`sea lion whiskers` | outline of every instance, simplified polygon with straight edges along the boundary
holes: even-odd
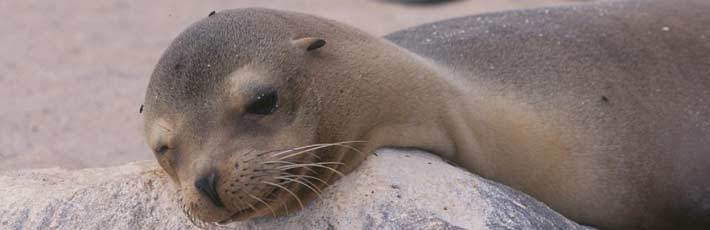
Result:
[[[273,216],[277,216],[275,210],[275,209],[262,199],[259,198],[249,193],[247,193],[248,196],[252,198],[265,205],[271,212]],[[256,211],[256,209],[253,210]]]
[[[197,227],[201,229],[211,229],[214,227],[226,226],[231,218],[225,220],[214,222],[209,222],[201,220],[194,215],[193,211],[195,203],[186,204],[183,200],[182,193],[183,192],[178,192],[179,196],[176,201],[180,204],[179,207],[186,216],[191,223]],[[252,211],[256,212],[258,209],[248,202],[244,201],[240,199],[237,201],[241,204],[246,204]],[[273,215],[276,216],[274,209],[262,200],[261,202],[269,209],[270,209]],[[248,196],[254,196],[248,193],[247,193]],[[252,197],[258,200],[259,202],[259,199],[255,197]],[[178,189],[180,191],[183,189]],[[242,212],[243,210],[238,211]]]
[[[320,197],[322,191],[313,183],[308,180],[311,179],[317,180],[325,185],[329,184],[320,178],[307,175],[298,175],[287,172],[288,170],[293,169],[302,168],[314,173],[313,167],[318,167],[327,169],[341,176],[345,175],[338,170],[328,166],[329,165],[345,165],[341,162],[329,162],[307,163],[298,163],[290,161],[285,161],[285,159],[291,158],[306,153],[311,153],[316,150],[331,147],[344,147],[355,151],[362,154],[361,150],[345,144],[354,143],[362,143],[366,141],[344,141],[340,142],[315,144],[297,147],[281,151],[270,151],[257,154],[257,156],[262,157],[266,154],[270,154],[269,157],[281,157],[277,160],[259,162],[263,165],[272,164],[282,164],[275,169],[284,172],[273,179],[275,179],[288,182],[284,184],[261,181],[261,183],[267,184],[284,190],[296,198],[300,206],[303,207],[302,201],[289,189],[284,186],[288,183],[296,183],[304,186]],[[266,203],[263,199],[258,202]],[[292,153],[297,150],[299,152]],[[318,157],[315,153],[314,157]],[[285,156],[281,155],[289,154]]]
[[[297,162],[281,161],[264,161],[266,162],[262,162],[262,164],[273,164],[277,163],[290,164],[297,164]],[[312,173],[317,173],[316,171],[310,168],[303,168],[305,169]],[[287,172],[285,171],[281,170],[284,172]]]
[[[317,175],[317,173],[314,169],[310,168],[302,168],[304,169],[311,173],[313,173]],[[287,170],[282,170],[283,172],[288,173]],[[294,175],[293,173],[292,175]]]
[[[257,208],[253,206],[250,202],[243,201],[242,199],[239,199],[239,202],[243,204],[246,203],[249,208],[255,212],[257,211]],[[246,194],[251,196],[251,194],[247,192],[246,193]],[[239,211],[237,212],[242,212],[240,211]]]
[[[262,163],[265,164],[287,164],[287,166],[298,165],[302,164],[306,164],[307,163],[301,163],[286,161],[266,161]],[[310,163],[307,164],[319,164],[325,165],[334,164],[338,164],[342,165],[344,163],[340,162],[337,162],[331,161],[330,162],[326,162]],[[282,165],[281,167],[283,167]]]
[[[307,179],[312,179],[316,180],[320,182],[324,185],[330,185],[327,182],[320,178],[312,176],[306,175],[297,175],[291,174],[286,176],[294,176],[301,177]],[[309,169],[308,167],[307,169]],[[315,185],[314,183],[313,185]]]
[[[292,148],[286,149],[282,149],[266,151],[255,155],[258,157],[261,157],[267,154],[280,155],[280,154],[292,152],[310,148],[312,148],[320,146],[322,144],[316,144],[312,145],[309,145]],[[312,155],[318,159],[320,159],[321,158],[316,155]]]
[[[266,207],[274,211],[271,213],[276,215],[273,216],[278,216],[278,214],[276,214],[276,209],[273,208],[273,206],[267,204],[277,202],[281,204],[281,205],[284,209],[283,210],[285,211],[286,215],[289,215],[288,207],[287,206],[281,199],[271,198],[259,198],[253,194],[247,193],[247,195],[252,197],[253,199],[257,199],[262,201],[259,201],[264,203]],[[258,182],[261,183],[263,183],[263,181]]]
[[[288,207],[283,200],[279,199],[271,199],[267,201],[277,201],[281,204],[284,209],[286,215],[289,215],[289,211]]]
[[[235,216],[246,210],[243,209],[236,212],[230,217],[224,220],[217,222],[219,224],[226,224],[232,220]],[[247,204],[247,205],[253,212],[257,212],[258,209],[255,207],[249,202],[244,201],[241,199],[240,199],[237,201],[241,204]],[[275,213],[268,204],[265,203],[270,210],[271,210],[275,217]],[[248,196],[253,196],[249,193],[247,193]],[[256,200],[259,201],[259,199]]]
[[[284,159],[300,155],[301,154],[305,153],[319,149],[329,147],[343,147],[354,151],[362,155],[366,155],[363,152],[354,147],[342,144],[334,143],[330,143],[332,144],[324,144],[324,146],[314,148],[306,150],[301,151],[296,153],[290,154],[279,159]]]
[[[262,183],[269,185],[271,185],[284,190],[293,196],[296,200],[301,208],[302,209],[304,209],[304,206],[301,200],[300,199],[294,192],[287,188],[281,185],[275,184],[276,183],[266,182],[262,181]]]
[[[278,152],[273,155],[279,155],[285,153],[301,150],[313,147],[317,147],[324,144],[310,144],[312,145],[308,145],[291,148],[285,149],[274,150],[263,152],[256,155],[258,156],[262,156],[265,154],[267,154],[276,152]]]
[[[288,181],[297,183],[302,185],[310,189],[311,190],[319,197],[321,196],[321,191],[309,185],[298,179],[294,179],[286,177],[275,177],[276,179],[280,179]]]
[[[284,174],[281,176],[277,177],[277,179],[285,177],[285,178],[289,178],[298,180],[308,184],[313,187],[317,190],[322,193],[322,190],[318,189],[317,185],[314,183],[308,180],[310,178],[304,177],[306,175],[298,175],[287,173],[288,174]]]
[[[367,141],[343,141],[341,142],[325,143],[308,145],[294,148],[273,154],[272,157],[278,157],[285,154],[295,151],[300,151],[280,158],[278,159],[281,160],[302,154],[306,152],[313,151],[319,149],[330,147],[338,146],[354,150],[359,153],[364,154],[359,150],[351,146],[346,145],[344,144],[357,143],[364,143]]]
[[[257,197],[248,192],[245,192],[247,196],[251,198],[264,205],[264,207],[268,208],[272,214],[273,216],[277,216],[275,209],[265,201],[264,200]],[[215,223],[219,226],[224,226],[228,224],[237,216],[245,211],[247,211],[247,209],[243,209],[235,212],[228,218],[217,222]],[[241,205],[247,204],[245,205],[253,212],[258,212],[259,209],[258,209],[250,202],[244,200],[240,198],[241,199],[237,199],[237,202]]]
[[[277,167],[277,169],[284,170],[288,170],[296,168],[306,167],[317,167],[324,166],[329,167],[326,165],[344,165],[344,163],[340,162],[319,162],[317,163],[290,163],[289,165],[285,165]]]
[[[282,170],[286,170],[298,168],[314,167],[323,168],[327,169],[337,174],[342,177],[344,176],[344,174],[338,170],[335,169],[331,167],[326,166],[327,164],[325,165],[317,163],[313,163],[309,164],[299,164],[284,166],[279,167],[278,169]],[[325,162],[331,164],[335,162]]]

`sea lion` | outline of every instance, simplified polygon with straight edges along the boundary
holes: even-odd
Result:
[[[295,212],[313,198],[323,187],[357,167],[372,151],[383,146],[412,147],[433,152],[473,172],[528,193],[578,223],[601,228],[701,228],[710,224],[710,59],[710,1],[669,2],[658,0],[617,2],[497,13],[459,18],[416,27],[379,38],[334,21],[303,14],[263,9],[242,9],[221,11],[197,22],[180,34],[164,53],[151,76],[144,104],[145,134],[158,160],[179,189],[185,211],[196,223],[225,222]]]

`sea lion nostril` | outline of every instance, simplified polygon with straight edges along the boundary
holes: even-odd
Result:
[[[225,207],[221,200],[218,193],[217,194],[216,184],[218,180],[218,177],[216,173],[212,172],[205,177],[199,179],[195,182],[195,186],[201,193],[209,198],[215,206],[220,207]]]

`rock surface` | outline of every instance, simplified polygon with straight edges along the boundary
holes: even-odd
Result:
[[[286,217],[274,218],[263,218],[221,227],[227,229],[450,229],[572,229],[583,228],[528,196],[504,186],[479,177],[446,163],[436,156],[413,150],[381,149],[356,170],[325,190],[321,198],[309,204],[306,209]],[[0,229],[195,229],[174,202],[172,184],[153,161],[142,161],[116,167],[76,170],[48,169],[0,172]]]

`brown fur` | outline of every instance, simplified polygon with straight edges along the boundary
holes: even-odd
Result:
[[[437,153],[480,175],[503,183],[532,195],[568,217],[585,224],[607,228],[663,228],[673,226],[700,227],[707,224],[710,184],[705,178],[710,172],[710,109],[707,104],[710,99],[710,43],[707,39],[709,18],[700,13],[710,5],[693,0],[674,5],[656,1],[635,1],[574,8],[546,9],[461,18],[439,23],[439,29],[428,25],[391,35],[387,37],[407,49],[333,21],[301,14],[260,9],[222,11],[191,26],[174,41],[159,62],[149,84],[145,105],[145,132],[152,149],[165,145],[170,149],[156,157],[180,189],[187,212],[199,222],[213,222],[292,212],[315,197],[313,189],[298,183],[280,180],[278,165],[264,163],[276,158],[273,151],[320,143],[362,141],[347,144],[367,154],[382,146],[415,147]],[[328,165],[346,174],[367,157],[346,147],[335,146],[287,159],[294,162],[341,162],[345,165]],[[264,86],[279,91],[279,109],[272,115],[253,117],[243,111],[248,101]],[[225,208],[216,207],[193,186],[195,180],[214,170],[219,174],[217,189]],[[337,179],[337,174],[325,168],[309,167],[287,173],[315,176],[330,183]],[[552,43],[562,31],[590,41],[576,45]],[[551,20],[539,32],[521,24],[526,20]],[[622,86],[645,93],[663,86],[660,98],[624,92]],[[327,45],[308,52],[311,43],[322,38]],[[664,24],[676,33],[657,35],[642,32],[662,32]],[[278,191],[266,205],[251,197],[265,198]],[[611,33],[606,38],[594,33],[595,28]],[[327,185],[310,180],[317,190]],[[285,189],[263,183],[284,183]],[[480,36],[504,36],[482,41]],[[451,36],[426,37],[437,32]],[[621,49],[602,46],[620,43]],[[539,33],[545,33],[553,38],[537,38]],[[539,15],[556,14],[560,19]],[[601,12],[605,17],[591,17]],[[547,55],[541,60],[533,55]]]

